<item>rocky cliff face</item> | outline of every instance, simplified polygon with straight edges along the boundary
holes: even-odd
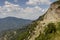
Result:
[[[27,28],[25,29],[25,31],[21,32],[21,34],[19,33],[20,32],[20,30],[18,32],[17,31],[15,31],[16,34],[15,34],[15,36],[13,37],[13,35],[12,35],[8,37],[8,35],[7,34],[10,34],[10,33],[4,34],[4,36],[7,35],[7,38],[6,38],[2,36],[3,37],[3,40],[5,38],[6,40],[9,40],[9,39],[11,40],[60,40],[60,1],[57,1],[51,4],[50,7],[45,14],[39,17],[40,18],[34,21],[31,24],[27,26]],[[15,39],[10,39],[10,37]],[[0,38],[1,38],[1,37]],[[8,38],[8,39],[7,39]]]
[[[49,21],[55,21],[60,20],[60,2],[58,1],[56,2],[55,2],[50,5],[50,7],[46,13],[45,17],[44,15],[44,20],[47,21],[51,22]]]
[[[39,18],[39,20],[37,22],[38,25],[36,25],[35,30],[33,31],[34,34],[29,38],[29,40],[60,40],[60,38],[59,38],[60,36],[57,36],[57,37],[56,36],[54,36],[56,30],[59,26],[58,26],[58,23],[60,25],[59,21],[60,22],[60,1],[57,1],[51,4],[50,7],[44,15]],[[47,28],[48,29],[47,32],[49,31],[49,33],[48,33],[49,35],[48,35],[48,37],[47,37],[47,34],[44,31],[46,31],[45,29]],[[50,35],[53,35],[53,36],[51,36],[52,38],[50,39],[50,38],[48,38]],[[44,35],[43,37],[41,36],[43,34]],[[57,33],[57,35],[60,34],[56,32]],[[52,31],[54,31],[54,33]],[[49,34],[51,32],[51,34]],[[51,27],[51,30],[50,27]],[[56,27],[58,27],[56,28]],[[44,36],[46,36],[44,37]],[[38,38],[36,39],[36,38]],[[41,19],[42,19],[42,20]],[[49,25],[49,26],[48,26]],[[40,35],[40,36],[39,36]],[[58,37],[58,38],[57,37]],[[45,38],[45,39],[44,39]]]

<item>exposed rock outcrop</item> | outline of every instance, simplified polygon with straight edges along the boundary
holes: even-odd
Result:
[[[34,32],[33,30],[34,33],[30,38],[29,40],[35,40],[42,32],[43,34],[46,27],[46,25],[50,24],[48,23],[53,23],[60,22],[60,1],[57,1],[53,3],[50,5],[50,7],[44,15],[40,17],[38,21],[37,20],[38,25],[36,26]],[[42,19],[44,20],[41,20]],[[59,37],[60,37],[60,36],[59,35]],[[54,38],[54,40],[55,40],[55,39]]]

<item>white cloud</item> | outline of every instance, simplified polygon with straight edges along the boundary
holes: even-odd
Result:
[[[36,6],[31,8],[30,7],[26,7],[24,10],[24,12],[32,13],[36,12],[35,13],[42,11],[42,8],[38,7],[40,6]]]
[[[6,1],[4,6],[0,6],[0,18],[9,17],[10,16],[19,18],[30,19],[32,20],[38,18],[45,10],[39,7],[40,6],[30,7],[23,8],[20,6],[15,4],[9,3],[11,2]]]
[[[31,5],[36,5],[45,4],[49,5],[51,3],[50,0],[28,0],[30,1],[26,2],[26,4]]]

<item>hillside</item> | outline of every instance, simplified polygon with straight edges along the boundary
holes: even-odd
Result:
[[[1,18],[0,21],[0,32],[6,30],[11,29],[24,28],[24,26],[26,26],[32,22],[32,20],[24,19],[13,17],[7,17],[5,18]]]
[[[10,30],[2,33],[0,37],[0,40],[60,40],[60,1],[55,1],[57,2],[52,3],[46,13],[38,18],[38,19],[34,21],[25,28],[23,29]]]

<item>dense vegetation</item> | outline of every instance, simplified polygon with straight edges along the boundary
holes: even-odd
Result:
[[[49,23],[47,26],[47,28],[45,28],[43,35],[42,33],[39,35],[40,36],[35,39],[37,40],[54,40],[58,39],[59,40],[60,40],[58,37],[60,37],[60,22],[57,22],[57,24],[53,23]],[[57,32],[58,32],[58,33],[57,34]],[[56,39],[55,39],[55,38],[56,38]]]

